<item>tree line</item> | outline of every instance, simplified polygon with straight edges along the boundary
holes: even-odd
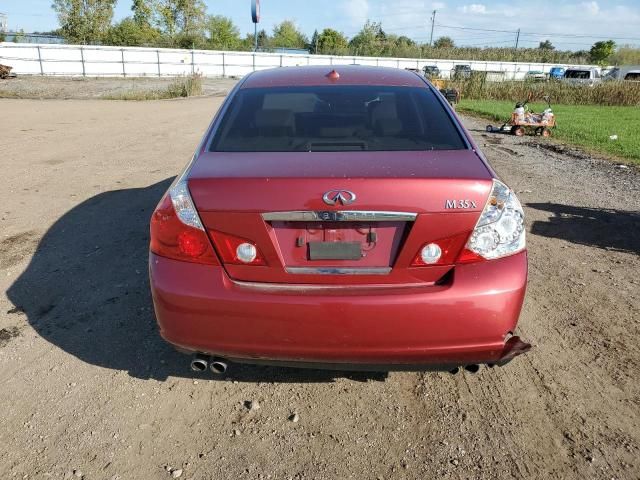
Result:
[[[113,24],[113,11],[117,0],[53,0],[52,7],[57,14],[60,26],[57,32],[70,43],[209,49],[220,50],[253,50],[256,40],[253,34],[242,35],[232,20],[225,16],[208,14],[203,0],[133,0],[131,15]],[[613,41],[598,42],[588,51],[558,51],[549,40],[541,42],[537,48],[496,48],[458,47],[450,37],[439,37],[432,45],[419,43],[406,36],[387,33],[380,23],[367,21],[358,33],[351,38],[332,28],[317,29],[310,38],[298,29],[294,22],[285,19],[268,32],[263,29],[257,32],[257,45],[261,51],[272,51],[280,48],[305,50],[314,54],[324,54],[411,58],[456,59],[490,61],[522,61],[552,63],[610,63],[619,51]],[[623,47],[625,59],[637,59],[640,64],[640,50]]]

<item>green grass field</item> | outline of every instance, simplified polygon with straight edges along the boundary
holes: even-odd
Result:
[[[557,126],[553,133],[553,138],[588,150],[631,161],[640,165],[640,107],[597,106],[583,105],[552,105],[557,121]],[[482,116],[488,118],[496,126],[500,126],[510,115],[514,107],[515,102],[484,100],[462,100],[456,110]],[[530,110],[540,112],[546,108],[546,104],[538,103],[530,104]],[[610,135],[618,135],[618,140],[610,140]]]

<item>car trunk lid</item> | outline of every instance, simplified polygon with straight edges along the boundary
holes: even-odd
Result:
[[[399,283],[436,282],[451,268],[446,266],[410,268],[411,261],[423,244],[431,240],[459,236],[461,245],[473,228],[491,187],[491,176],[484,164],[471,150],[455,151],[403,152],[348,152],[276,153],[204,153],[195,163],[189,175],[189,188],[206,229],[245,238],[254,243],[265,258],[267,266],[224,265],[230,276],[235,280],[284,283],[335,283],[338,275],[344,283]]]

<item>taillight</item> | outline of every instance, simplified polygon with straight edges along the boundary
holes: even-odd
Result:
[[[218,231],[210,230],[210,234],[213,240],[217,250],[224,264],[249,265],[266,265],[264,258],[254,243],[249,240]]]
[[[417,253],[410,266],[419,266],[442,265],[453,264],[462,248],[467,240],[468,234],[464,233],[459,235],[432,241],[424,244]]]
[[[470,235],[465,234],[425,243],[417,253],[412,262],[411,266],[421,266],[469,263],[485,260],[491,260],[515,254],[525,249],[524,213],[522,207],[514,193],[508,187],[498,180],[494,180],[491,193],[476,225]]]
[[[524,250],[526,245],[524,223],[524,212],[520,203],[514,193],[503,183],[494,179],[492,191],[481,215],[459,259],[463,263],[484,259],[495,259],[511,255]]]
[[[185,181],[180,181],[172,187],[162,200],[152,215],[150,226],[151,236],[150,251],[161,256],[179,260],[205,264],[218,264],[217,258],[198,215],[190,195]]]

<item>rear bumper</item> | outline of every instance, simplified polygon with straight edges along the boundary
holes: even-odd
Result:
[[[421,366],[425,368],[445,369],[451,366],[478,363],[502,364],[529,348],[516,337],[508,338],[515,329],[525,294],[527,275],[526,251],[503,259],[456,267],[451,284],[440,286],[315,286],[241,283],[230,280],[222,267],[193,264],[150,255],[150,279],[156,315],[163,338],[180,349],[220,356],[241,361],[325,366],[337,364],[384,366]]]

